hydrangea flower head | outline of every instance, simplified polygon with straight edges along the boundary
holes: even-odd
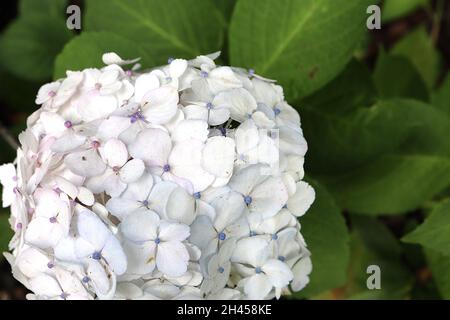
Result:
[[[124,60],[114,53],[103,55],[104,68],[67,72],[66,78],[44,85],[37,94],[36,103],[41,107],[28,119],[27,128],[19,137],[20,145],[15,163],[0,166],[0,181],[3,186],[3,205],[11,208],[10,224],[15,233],[6,256],[11,265],[14,276],[30,290],[29,299],[270,299],[306,287],[312,268],[310,254],[302,237],[298,219],[310,208],[315,196],[313,188],[303,181],[303,164],[307,146],[301,130],[299,114],[284,100],[282,87],[250,70],[216,65],[217,54],[200,56],[192,60],[169,59],[169,64],[149,71],[139,71],[134,64],[139,60]]]

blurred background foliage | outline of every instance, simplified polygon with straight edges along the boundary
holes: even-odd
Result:
[[[309,148],[305,164],[308,179],[316,189],[317,199],[310,211],[300,220],[303,234],[311,250],[314,267],[309,287],[290,298],[327,299],[427,299],[450,298],[450,177],[450,0],[163,0],[21,0],[0,2],[0,133],[7,129],[13,137],[24,129],[26,119],[36,108],[34,101],[38,88],[44,83],[64,76],[66,70],[101,66],[101,53],[115,51],[125,58],[141,57],[144,68],[165,64],[169,57],[191,58],[197,55],[222,50],[221,63],[255,69],[258,74],[276,79],[284,86],[287,99],[299,111]],[[23,299],[25,291],[11,276],[9,267],[3,259],[0,274],[0,299]],[[369,31],[366,27],[367,6],[378,3],[382,9],[382,29]],[[66,26],[68,4],[76,4],[82,8],[81,30],[69,31]],[[381,267],[381,290],[367,290],[367,266],[374,264]],[[4,251],[11,236],[6,209],[0,212],[0,250]],[[0,143],[0,162],[14,161],[14,150],[2,139]]]

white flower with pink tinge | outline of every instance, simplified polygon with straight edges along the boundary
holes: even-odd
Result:
[[[66,77],[41,86],[35,101],[41,107],[28,118],[26,130],[20,134],[16,162],[0,166],[0,182],[3,187],[3,207],[11,207],[10,223],[15,232],[7,258],[15,278],[31,290],[28,299],[70,300],[75,299],[271,299],[307,287],[312,269],[310,253],[300,230],[301,217],[310,209],[315,197],[314,189],[304,181],[303,167],[307,144],[303,136],[297,111],[286,102],[282,87],[250,70],[217,65],[218,52],[188,60],[169,58],[167,65],[146,70],[140,70],[140,59],[124,59],[112,51],[102,56],[105,67],[66,72]]]

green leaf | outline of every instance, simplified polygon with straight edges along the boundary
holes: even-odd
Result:
[[[68,5],[68,0],[38,0],[40,1],[32,0],[19,0],[19,11],[21,16],[35,16],[36,14],[40,14],[44,15],[48,17],[57,17],[61,18],[65,16],[66,8]]]
[[[217,7],[222,13],[227,21],[230,21],[234,8],[236,4],[237,0],[212,0]]]
[[[352,228],[351,239],[351,253],[349,271],[349,278],[344,290],[348,299],[404,299],[411,288],[413,279],[411,273],[402,261],[402,249],[398,241],[390,231],[381,223],[377,220],[370,218],[355,215],[351,217]],[[376,265],[380,267],[381,275],[381,290],[369,290],[367,287],[367,280],[370,275],[366,272],[368,265]]]
[[[330,111],[334,105],[331,101],[324,105],[311,106],[307,104],[302,105],[299,109],[305,136],[309,144],[306,163],[307,171],[322,175],[348,171],[371,161],[384,154],[391,154],[399,151],[411,153],[436,153],[446,155],[450,154],[450,140],[446,138],[450,133],[450,121],[443,113],[432,106],[411,100],[392,99],[394,100],[381,101],[369,108],[352,108],[356,111],[342,115]],[[353,98],[349,92],[348,100],[351,105]],[[335,96],[331,91],[323,95]],[[369,94],[366,99],[371,99]],[[361,79],[361,83],[365,80]]]
[[[413,100],[394,99],[380,102],[369,108],[360,108],[348,114],[341,115],[330,113],[328,107],[317,106],[313,108],[304,105],[300,111],[305,135],[309,144],[309,148],[306,161],[307,170],[327,186],[341,207],[352,212],[371,214],[399,214],[416,208],[446,188],[450,182],[449,159],[450,153],[450,120],[442,111],[429,105]]]
[[[444,201],[435,208],[427,219],[412,232],[403,237],[403,241],[411,243],[419,244],[426,248],[448,255],[450,254],[450,199],[445,201]]]
[[[316,194],[315,202],[305,216],[300,219],[301,227],[301,231],[307,242],[308,247],[311,252],[312,256],[313,271],[310,277],[310,282],[306,288],[295,295],[295,297],[310,297],[320,293],[326,290],[338,287],[344,284],[346,279],[346,273],[349,256],[349,238],[347,228],[344,220],[340,212],[333,199],[323,186],[315,182],[311,183],[315,190]]]
[[[58,18],[41,14],[31,15],[32,14],[22,17],[10,24],[0,39],[0,61],[5,69],[17,76],[32,81],[43,81],[51,78],[53,71],[53,62],[55,57],[61,50],[64,45],[72,36],[71,32],[67,29],[64,18]]]
[[[4,103],[9,106],[11,111],[24,111],[30,114],[37,109],[34,103],[35,96],[41,84],[42,83],[32,82],[26,81],[17,77],[13,75],[7,71],[0,64],[0,86],[3,90],[0,90],[0,101]]]
[[[0,212],[0,253],[1,257],[3,256],[1,253],[8,250],[8,245],[13,235],[13,231],[12,231],[8,220],[9,218],[9,213],[8,213],[4,211]]]
[[[230,27],[230,56],[232,65],[255,69],[257,73],[277,80],[284,86],[285,92],[289,100],[305,97],[323,86],[340,73],[344,67],[350,60],[363,35],[367,30],[365,21],[367,17],[366,8],[375,1],[363,0],[356,0],[352,1],[344,0],[305,0],[301,1],[293,0],[240,0],[236,5]]]
[[[323,177],[323,181],[336,198],[341,207],[353,212],[370,215],[384,214],[389,215],[400,214],[417,208],[424,202],[430,199],[447,187],[450,183],[450,159],[446,157],[427,155],[392,154],[384,156],[352,171],[334,176]]]
[[[155,62],[145,49],[125,38],[108,32],[83,32],[81,35],[74,38],[66,45],[61,53],[57,57],[55,63],[55,68],[54,79],[65,77],[66,70],[81,70],[90,67],[100,67],[104,66],[102,59],[102,55],[107,52],[115,52],[125,59],[129,59],[141,57],[141,63],[143,67],[149,67],[155,65]]]
[[[360,107],[372,105],[375,101],[376,97],[376,91],[370,71],[363,63],[353,59],[345,68],[343,72],[332,81],[318,91],[302,100],[298,104],[300,107],[304,105],[311,109],[320,109],[321,112],[343,115],[355,110]]]
[[[420,27],[410,33],[399,42],[395,46],[391,51],[392,54],[403,56],[410,60],[419,72],[429,88],[433,88],[440,74],[441,68],[441,59],[439,51],[435,47],[431,38],[427,33],[424,27]]]
[[[149,0],[145,1],[137,0],[96,0],[86,2],[85,31],[107,31],[126,38],[145,49],[156,64],[166,63],[169,57],[191,58],[200,54],[204,54],[220,50],[223,40],[224,18],[210,0],[167,0],[163,1],[157,0]]]
[[[425,6],[428,2],[428,0],[385,0],[384,5],[382,11],[382,19],[383,23],[386,23],[401,17],[405,16],[419,8]]]
[[[448,73],[446,78],[444,82],[440,87],[432,96],[432,104],[450,116],[450,73]]]
[[[435,282],[439,292],[443,299],[450,299],[450,256],[440,253],[430,249],[426,249],[425,254],[430,268]]]
[[[410,98],[425,101],[429,101],[429,95],[427,86],[420,74],[409,60],[402,56],[381,53],[377,61],[374,73],[374,81],[379,93],[382,98]]]

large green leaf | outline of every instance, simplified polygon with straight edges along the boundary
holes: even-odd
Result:
[[[450,255],[450,200],[444,201],[435,208],[433,210],[428,218],[412,232],[406,235],[403,239],[406,242],[419,244],[426,248],[448,255]]]
[[[450,182],[449,160],[450,152],[450,121],[444,112],[432,106],[414,100],[395,99],[379,102],[369,108],[357,108],[352,112],[337,115],[330,106],[318,104],[314,106],[304,104],[300,109],[305,136],[310,144],[306,163],[307,169],[327,185],[341,207],[354,212],[369,214],[398,214],[414,209],[447,187]],[[349,95],[349,104],[353,96]]]
[[[431,270],[434,281],[443,299],[450,299],[450,256],[438,252],[430,249],[426,249],[425,252],[428,264]]]
[[[227,21],[230,21],[235,5],[237,1],[238,0],[212,0],[217,7],[222,13]]]
[[[445,157],[422,155],[392,154],[384,156],[366,165],[349,172],[331,177],[324,177],[323,180],[335,196],[341,207],[350,211],[371,215],[384,214],[400,214],[418,208],[423,202],[432,198],[450,184],[450,159]]]
[[[352,228],[351,239],[351,254],[349,272],[349,278],[344,290],[346,297],[350,299],[404,299],[411,288],[413,279],[411,273],[402,261],[402,249],[398,241],[390,231],[380,222],[372,218],[363,217],[355,215],[351,217]],[[381,275],[381,290],[369,290],[367,287],[367,280],[370,275],[366,273],[368,265],[375,265],[380,267]]]
[[[288,99],[294,99],[304,97],[317,90],[335,77],[350,60],[363,35],[367,30],[365,21],[367,17],[366,8],[375,1],[363,0],[305,0],[301,1],[293,0],[239,0],[235,8],[230,28],[230,57],[232,65],[256,69],[257,73],[277,80],[284,86]]]
[[[429,95],[427,85],[420,74],[414,66],[412,62],[403,56],[397,55],[386,54],[382,52],[378,58],[374,72],[374,81],[379,93],[382,98],[411,98],[423,101],[429,101]]]
[[[49,16],[38,13],[34,15],[30,14],[22,17],[10,24],[0,39],[0,61],[5,69],[15,75],[28,80],[40,81],[49,79],[52,75],[54,58],[59,53],[66,42],[71,38],[72,34],[67,28],[63,17]]]
[[[411,153],[437,153],[445,155],[450,155],[450,140],[446,138],[450,133],[450,122],[443,112],[429,105],[412,100],[394,99],[393,100],[381,101],[369,108],[358,108],[353,112],[342,115],[330,111],[334,105],[316,105],[302,104],[299,110],[302,117],[302,124],[309,146],[306,164],[309,171],[318,174],[334,174],[344,172],[365,164],[384,154],[391,154],[399,151]],[[348,100],[350,105],[353,99],[349,92]],[[323,95],[335,96],[332,92]]]
[[[444,82],[440,87],[432,96],[432,104],[436,107],[443,111],[448,115],[450,116],[450,73],[448,73],[446,78]]]
[[[349,256],[349,238],[347,228],[344,220],[340,212],[333,199],[323,186],[316,183],[311,183],[316,192],[316,198],[314,203],[311,208],[304,217],[300,218],[301,227],[301,231],[307,242],[308,247],[312,254],[313,271],[310,277],[310,282],[306,288],[300,292],[295,294],[296,297],[310,297],[320,293],[326,290],[338,287],[344,284],[346,279],[346,273]]]
[[[431,37],[427,33],[424,27],[420,27],[413,31],[400,41],[395,46],[391,51],[392,54],[401,55],[409,59],[419,72],[429,88],[432,88],[435,84],[439,76],[441,63],[441,58],[439,52],[435,47]]]
[[[9,242],[11,239],[13,235],[13,231],[11,230],[10,225],[8,220],[9,218],[9,214],[4,210],[0,212],[0,261],[2,257],[3,257],[2,252],[7,251]]]
[[[197,55],[220,50],[223,40],[223,31],[225,22],[223,17],[213,3],[209,0],[163,0],[149,0],[145,1],[139,0],[96,0],[86,2],[85,31],[107,31],[126,38],[143,47],[157,64],[165,63],[169,57],[191,58]]]
[[[33,16],[37,14],[41,14],[50,17],[60,17],[58,18],[64,17],[66,12],[66,8],[68,5],[68,0],[38,0],[40,1],[32,0],[19,0],[19,12],[21,16]]]
[[[370,71],[365,64],[353,59],[337,77],[318,91],[302,100],[296,104],[300,109],[305,105],[309,109],[321,110],[319,112],[341,115],[351,112],[362,106],[368,106],[373,104],[376,99],[376,91]]]
[[[384,24],[398,18],[405,16],[417,9],[424,6],[429,0],[385,0],[382,12],[382,20]]]
[[[104,66],[102,59],[102,55],[107,52],[117,52],[122,58],[130,59],[140,57],[142,66],[147,67],[154,66],[155,62],[145,49],[129,40],[123,37],[107,32],[84,32],[69,42],[58,56],[55,62],[55,69],[54,78],[57,79],[65,76],[66,70],[79,70],[90,67],[99,67]]]

